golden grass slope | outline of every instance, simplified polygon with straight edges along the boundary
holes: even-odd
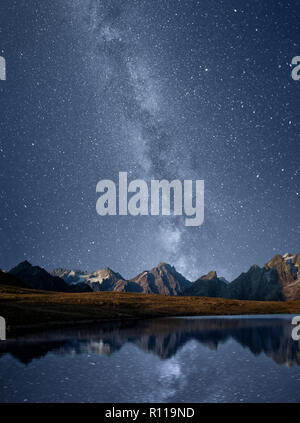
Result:
[[[61,293],[19,288],[7,286],[0,286],[0,315],[6,319],[9,333],[21,329],[25,330],[36,327],[62,326],[67,324],[84,323],[92,323],[110,320],[122,319],[173,316],[229,315],[256,314],[275,314],[283,313],[300,314],[300,300],[283,302],[273,302],[245,301],[217,298],[153,295],[132,293],[104,292],[80,293]]]

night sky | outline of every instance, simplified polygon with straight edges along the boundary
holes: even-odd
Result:
[[[291,78],[291,58],[300,55],[300,2],[283,0],[180,0],[123,1],[79,0],[0,0],[0,53],[7,61],[7,81],[0,81],[0,196],[0,268],[9,269],[25,259],[48,270],[59,267],[92,271],[108,266],[128,278],[163,261],[170,263],[185,276],[193,280],[213,269],[230,280],[255,263],[262,265],[276,253],[300,252],[300,82]],[[130,179],[205,179],[205,220],[201,227],[185,227],[181,217],[99,216],[96,212],[96,185],[101,178],[117,181],[119,171],[128,172]]]

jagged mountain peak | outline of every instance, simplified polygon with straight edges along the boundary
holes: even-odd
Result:
[[[63,276],[70,273],[71,271],[70,269],[64,268],[57,268],[53,269],[51,272],[50,271],[51,275],[63,278]]]
[[[19,263],[18,265],[13,268],[12,268],[10,272],[15,269],[29,269],[33,267],[34,267],[29,261],[25,260],[24,261]]]
[[[288,252],[286,253],[281,257],[285,258],[283,259],[292,258],[294,255]]]
[[[200,277],[201,280],[208,280],[217,279],[217,272],[214,270],[211,271],[207,274],[203,276]]]
[[[285,262],[285,258],[286,260],[289,256],[290,257],[289,253],[285,253],[288,254],[283,256],[281,254],[277,254],[268,261],[264,266],[264,267],[269,268],[275,267]]]
[[[277,254],[265,264],[262,268],[256,265],[252,266],[247,273],[243,273],[229,285],[229,289],[231,298],[251,300],[288,300],[300,298],[300,274],[299,269],[300,259],[300,255],[293,255],[288,252],[283,255]]]
[[[108,267],[105,268],[100,270],[98,270],[93,272],[88,275],[91,278],[96,278],[98,277],[102,279],[109,279],[111,278],[115,280],[126,280],[117,272]]]
[[[105,272],[110,275],[118,275],[122,276],[120,274],[109,267],[106,267],[102,270]],[[120,278],[124,279],[123,277]]]
[[[184,293],[184,295],[193,296],[217,297],[226,297],[227,295],[226,290],[227,292],[227,281],[221,280],[224,278],[218,278],[217,273],[214,269],[207,274],[202,276],[188,287]]]
[[[191,283],[172,266],[169,264],[161,261],[158,265],[150,270],[145,270],[130,281],[139,285],[144,293],[152,293],[168,295],[182,295],[184,291]]]
[[[160,262],[157,266],[156,268],[159,269],[166,271],[176,271],[175,267],[165,262]],[[154,267],[153,269],[155,269]]]
[[[25,260],[10,270],[9,273],[19,278],[23,283],[29,287],[36,289],[55,291],[66,292],[68,288],[67,284],[60,278],[52,275],[42,268],[38,266],[34,266],[26,260]]]
[[[262,270],[260,266],[256,264],[253,264],[250,268],[248,272],[248,273],[251,272],[256,272],[260,270]]]

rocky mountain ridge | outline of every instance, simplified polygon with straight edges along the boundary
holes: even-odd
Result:
[[[277,301],[300,299],[300,253],[294,255],[287,253],[283,255],[276,255],[262,267],[253,264],[247,272],[241,273],[234,281],[228,282],[223,278],[218,276],[216,271],[212,271],[193,282],[189,281],[172,266],[166,263],[160,263],[150,270],[146,270],[130,280],[126,280],[123,276],[109,268],[95,271],[90,273],[86,271],[58,268],[49,273],[38,266],[33,266],[27,261],[21,263],[8,272],[0,271],[0,284],[18,284],[36,289],[64,292],[88,292],[97,291],[134,292],[150,294],[197,296],[229,298],[242,300]]]
[[[24,261],[19,264],[7,273],[14,276],[19,280],[27,287],[34,289],[51,291],[64,292],[91,292],[91,289],[85,284],[79,283],[71,287],[60,277],[54,276],[49,273],[44,269],[38,266],[32,266],[28,261]]]
[[[276,255],[262,267],[255,265],[251,266],[249,270],[240,274],[236,279],[229,283],[225,283],[222,278],[218,278],[216,272],[211,272],[207,275],[202,277],[192,284],[192,287],[184,292],[184,295],[190,295],[227,298],[243,300],[274,301],[283,301],[287,300],[300,299],[300,253],[294,255],[287,253],[282,256]]]

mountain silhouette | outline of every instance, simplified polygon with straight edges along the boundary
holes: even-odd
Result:
[[[255,355],[264,354],[279,365],[300,365],[300,342],[295,342],[291,337],[291,329],[290,320],[282,318],[252,317],[242,318],[176,318],[150,319],[139,321],[127,321],[103,324],[99,326],[63,329],[31,335],[4,343],[0,343],[0,355],[9,353],[23,363],[29,363],[35,358],[40,358],[52,351],[59,355],[91,353],[109,356],[117,352],[127,343],[132,343],[144,351],[158,356],[162,359],[169,359],[176,355],[179,349],[192,340],[212,350],[217,350],[219,345],[228,342],[231,338]]]

